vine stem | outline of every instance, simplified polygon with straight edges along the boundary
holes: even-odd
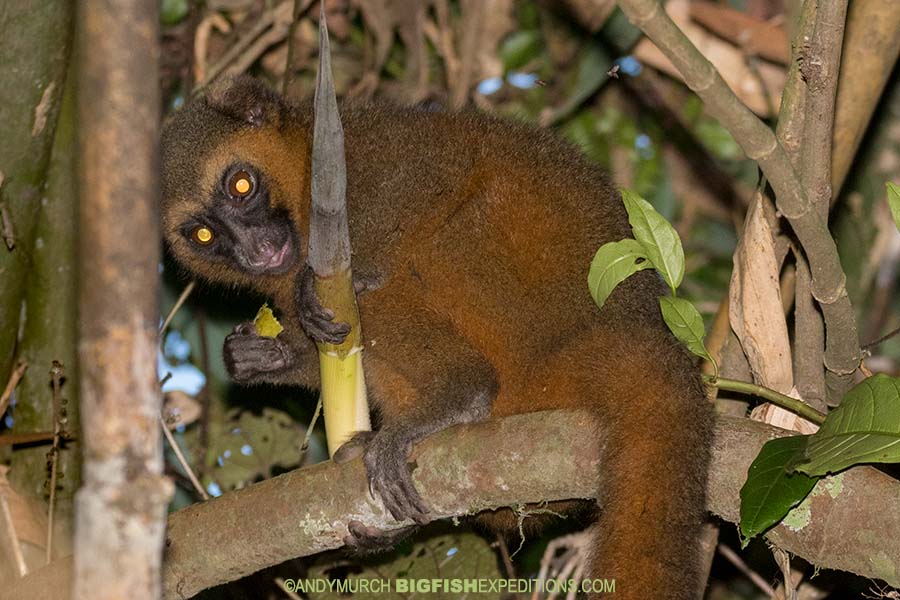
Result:
[[[799,400],[762,386],[747,382],[724,378],[704,375],[703,379],[709,385],[725,390],[753,395],[764,399],[780,407],[790,411],[820,426],[825,421],[826,415]]]

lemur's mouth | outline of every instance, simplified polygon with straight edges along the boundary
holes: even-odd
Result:
[[[292,247],[291,237],[289,235],[279,249],[271,241],[267,240],[259,244],[256,249],[257,251],[255,258],[248,261],[249,265],[253,268],[262,272],[269,271],[279,271],[288,261],[286,260],[291,253]]]

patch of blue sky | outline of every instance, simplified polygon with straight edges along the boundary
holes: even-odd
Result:
[[[652,158],[655,152],[652,139],[646,134],[642,133],[636,136],[634,144],[641,158],[646,159]]]
[[[167,357],[176,359],[178,361],[186,361],[190,355],[191,345],[181,334],[178,330],[170,330],[166,336],[164,344],[164,352]]]
[[[517,72],[511,72],[506,75],[505,81],[516,88],[523,89],[531,89],[537,86],[540,80],[538,75],[533,73]],[[482,80],[477,86],[477,92],[482,95],[491,95],[497,92],[502,88],[505,80],[501,77],[492,77]]]
[[[500,77],[493,77],[481,81],[477,86],[477,92],[482,95],[490,95],[495,93],[501,89],[504,80]]]
[[[619,65],[621,71],[626,74],[633,77],[638,76],[642,70],[642,65],[639,60],[632,55],[628,55],[618,58],[615,63]]]
[[[17,390],[13,390],[10,397],[9,401],[9,405],[4,418],[3,419],[3,423],[5,427],[11,429],[14,425],[14,419],[13,414],[15,406],[17,402]]]
[[[515,72],[511,72],[506,76],[506,81],[513,86],[522,89],[530,89],[537,86],[539,79],[538,75],[533,73]]]
[[[158,375],[161,380],[170,372],[171,376],[165,383],[162,388],[162,392],[175,391],[181,391],[191,396],[196,395],[204,386],[206,382],[206,377],[199,369],[190,363],[186,363],[175,365],[169,363],[160,351],[158,354]]]

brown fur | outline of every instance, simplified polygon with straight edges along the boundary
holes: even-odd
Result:
[[[619,286],[601,311],[594,305],[586,285],[587,265],[601,244],[631,236],[621,199],[602,172],[550,132],[473,113],[436,113],[389,106],[344,104],[341,109],[346,139],[350,225],[355,271],[376,276],[382,285],[359,298],[366,347],[366,370],[370,394],[385,424],[421,420],[463,391],[488,389],[493,394],[492,417],[563,407],[585,407],[595,412],[610,440],[604,461],[602,511],[596,527],[597,543],[590,576],[616,579],[616,598],[696,598],[701,591],[698,539],[702,517],[712,418],[694,363],[662,324],[656,297],[666,292],[655,272],[642,271]],[[173,253],[188,268],[214,281],[252,288],[272,296],[288,329],[284,334],[300,358],[301,366],[283,377],[268,379],[318,387],[313,346],[296,324],[295,275],[303,260],[287,276],[250,278],[226,265],[208,263],[195,256],[178,228],[183,219],[201,207],[226,165],[238,159],[260,166],[271,188],[271,203],[289,210],[305,251],[310,170],[311,106],[284,106],[255,83],[240,79],[228,91],[194,103],[176,116],[164,133],[164,230]],[[486,524],[508,528],[513,523],[509,510],[484,515]]]

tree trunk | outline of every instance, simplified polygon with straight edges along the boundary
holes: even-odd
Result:
[[[77,493],[74,580],[75,599],[156,599],[161,593],[161,567],[166,507],[173,485],[162,476],[163,462],[159,422],[161,395],[156,377],[159,241],[158,210],[158,16],[156,3],[133,0],[85,0],[80,4],[79,23],[80,228],[79,293],[83,485]]]

